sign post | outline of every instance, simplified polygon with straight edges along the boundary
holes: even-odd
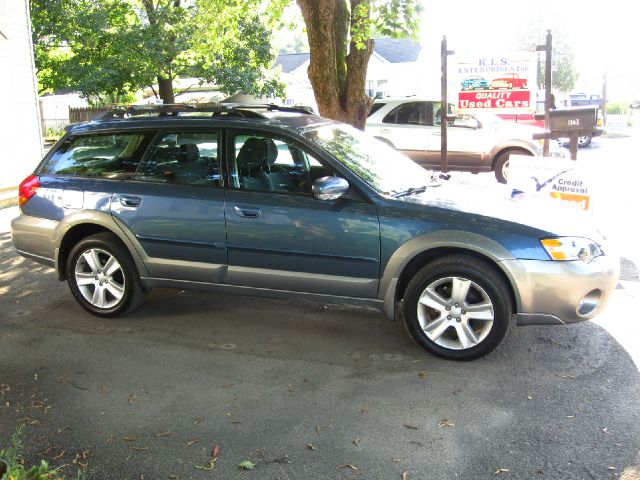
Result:
[[[443,36],[441,44],[441,170],[444,174],[448,171],[447,162],[447,156],[448,146],[447,137],[448,115],[448,110],[447,69],[447,56],[456,53],[447,49],[447,43],[446,36]]]

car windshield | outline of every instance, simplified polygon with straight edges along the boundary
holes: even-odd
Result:
[[[395,195],[434,183],[434,175],[432,171],[426,170],[391,147],[375,139],[363,132],[347,125],[328,125],[305,131],[304,136],[328,152],[372,187],[378,192],[385,195]]]

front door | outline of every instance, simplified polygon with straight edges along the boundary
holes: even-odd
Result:
[[[294,141],[261,132],[230,132],[228,153],[231,178],[225,210],[227,225],[228,266],[228,280],[231,284],[263,288],[357,297],[375,297],[377,293],[380,262],[379,222],[375,206],[365,201],[354,193],[333,201],[322,201],[314,198],[311,188],[313,181],[319,177],[338,174],[327,164],[315,158]]]

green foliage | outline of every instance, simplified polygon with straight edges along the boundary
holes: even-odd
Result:
[[[622,102],[607,102],[606,109],[606,114],[629,114],[629,108],[627,104]]]
[[[19,426],[14,434],[12,435],[9,448],[4,449],[0,449],[0,458],[7,466],[8,470],[1,478],[4,480],[64,480],[64,476],[59,473],[57,469],[51,469],[46,461],[42,460],[39,466],[25,467],[20,456],[20,451],[23,447],[20,439],[23,427]],[[82,476],[79,470],[75,478],[80,479]]]
[[[416,0],[369,0],[358,3],[351,13],[351,39],[355,44],[357,48],[364,48],[366,40],[376,37],[402,38],[407,37],[416,38],[419,31],[420,16],[422,9],[421,4]]]
[[[243,90],[248,93],[281,94],[283,88],[277,79],[269,76],[269,68],[276,57],[270,47],[270,32],[276,25],[288,0],[250,0],[246,1],[200,0],[31,0],[33,39],[40,91],[75,90],[97,103],[109,103],[110,99],[129,95],[141,88],[151,86],[163,79],[171,81],[178,76],[195,76],[203,81],[215,82],[227,93]],[[234,74],[226,74],[227,68]]]
[[[256,464],[248,460],[244,460],[238,465],[240,469],[247,470],[251,470],[255,468],[256,466]]]

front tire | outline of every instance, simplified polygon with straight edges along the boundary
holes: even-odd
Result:
[[[75,245],[69,255],[66,268],[67,278],[70,290],[78,303],[86,310],[95,315],[103,317],[112,317],[120,315],[132,310],[141,304],[144,299],[145,295],[138,273],[132,258],[120,240],[114,234],[105,232],[86,237]]]
[[[409,283],[403,302],[404,321],[410,334],[423,348],[440,357],[455,360],[473,360],[488,354],[500,344],[509,329],[512,313],[510,298],[510,290],[505,281],[488,262],[466,255],[449,255],[432,261],[420,270]]]
[[[591,144],[592,138],[591,136],[579,136],[578,139],[578,147],[583,148],[588,146]]]

